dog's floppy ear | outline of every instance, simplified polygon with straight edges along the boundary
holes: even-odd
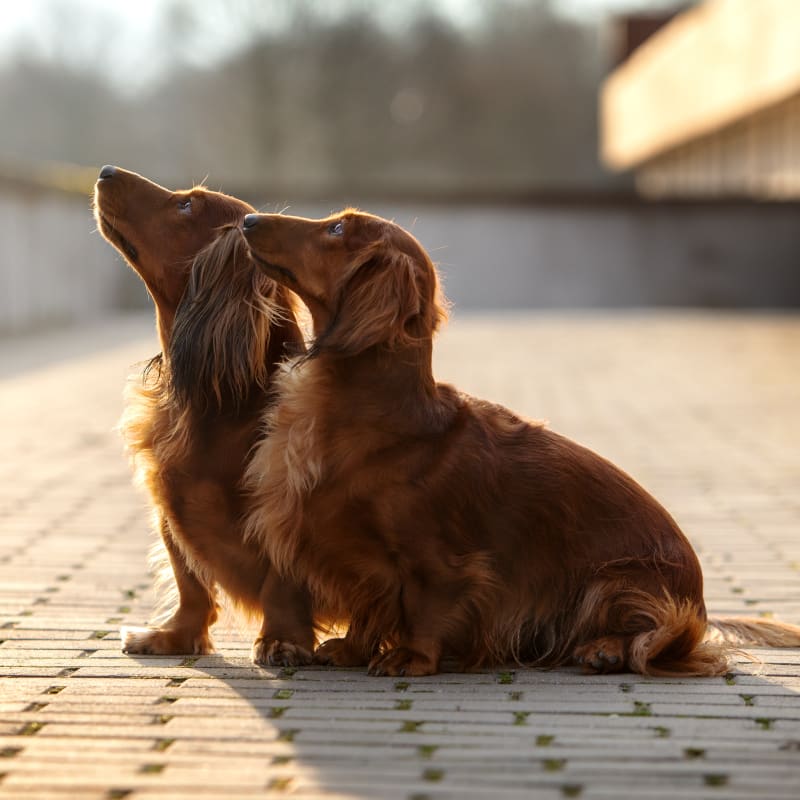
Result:
[[[394,349],[409,344],[406,328],[408,321],[420,312],[420,298],[412,260],[405,254],[381,249],[369,256],[353,270],[349,279],[341,289],[331,326],[324,337],[324,347],[351,354],[357,353],[377,344],[385,344]]]
[[[384,344],[393,349],[400,349],[418,344],[430,339],[444,311],[437,301],[436,275],[432,264],[422,249],[418,255],[412,255],[383,243],[374,247],[352,271],[341,291],[331,324],[319,343],[322,347],[352,354],[357,353],[377,344]]]
[[[253,386],[265,386],[268,379],[267,355],[270,326],[276,318],[275,283],[260,271],[253,268],[240,232],[236,226],[226,226],[218,237],[195,257],[188,284],[177,310],[168,349],[170,391],[178,402],[204,412],[236,409],[244,402]]]

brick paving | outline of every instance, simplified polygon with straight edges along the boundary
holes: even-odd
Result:
[[[435,798],[797,798],[800,794],[800,650],[760,651],[738,657],[728,677],[716,679],[646,679],[631,675],[591,677],[569,669],[548,672],[518,669],[404,680],[368,677],[357,670],[255,668],[247,657],[254,626],[231,619],[216,627],[217,655],[202,658],[128,657],[119,651],[119,625],[144,623],[155,603],[146,558],[150,540],[146,507],[132,485],[115,426],[125,373],[154,350],[150,318],[128,318],[76,332],[0,342],[0,682],[0,798],[159,798],[341,797],[414,799]],[[596,449],[634,474],[673,511],[702,556],[712,614],[769,614],[800,624],[800,316],[628,314],[466,316],[454,318],[437,348],[437,374],[469,391],[509,405]]]

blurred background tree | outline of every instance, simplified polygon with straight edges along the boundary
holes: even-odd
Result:
[[[607,73],[636,82],[642,60],[658,61],[665,90],[649,90],[647,81],[626,115],[605,114],[603,146],[608,146],[608,121],[635,143],[640,124],[660,134],[678,122],[690,96],[701,112],[715,95],[713,75],[742,75],[739,48],[773,64],[770,45],[762,38],[706,61],[701,47],[692,73],[658,41],[670,41],[671,18],[697,0],[266,0],[137,0],[135,4],[100,0],[29,0],[5,4],[0,36],[0,196],[8,212],[0,217],[0,334],[81,317],[87,311],[146,304],[140,284],[128,271],[108,269],[115,256],[94,232],[87,201],[100,164],[114,163],[174,188],[198,182],[239,195],[261,209],[320,216],[352,203],[409,226],[434,255],[457,308],[505,308],[669,305],[798,306],[796,201],[770,205],[748,200],[747,189],[761,179],[767,192],[798,185],[793,142],[796,98],[708,133],[630,162],[628,171],[608,172],[599,163],[598,98],[608,99]],[[713,32],[726,31],[728,7],[755,19],[772,19],[784,35],[783,14],[765,15],[747,0],[706,1],[696,17],[719,9]],[[667,192],[665,202],[639,200],[634,187],[646,185]],[[662,26],[663,30],[630,60],[625,57]],[[754,148],[751,130],[761,130],[761,146]]]
[[[150,27],[139,45],[105,7],[69,0],[49,0],[33,34],[18,39],[0,67],[0,160],[61,160],[87,164],[118,163],[168,182],[202,179],[211,170],[212,183],[233,187],[269,184],[313,189],[349,185],[418,190],[600,188],[614,180],[601,170],[597,157],[596,97],[606,66],[598,18],[585,23],[547,0],[409,2],[394,10],[374,1],[255,0],[171,0],[141,5]]]

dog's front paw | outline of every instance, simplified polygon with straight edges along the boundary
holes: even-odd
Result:
[[[123,652],[129,654],[156,655],[207,655],[214,652],[213,643],[207,630],[199,632],[168,628],[149,628],[123,627],[120,632]]]
[[[319,645],[314,654],[313,661],[317,664],[339,667],[353,667],[366,665],[369,661],[369,657],[360,652],[345,638],[333,638],[327,640]]]
[[[378,676],[419,676],[432,675],[438,673],[438,664],[431,658],[423,653],[404,647],[396,647],[372,659],[368,668],[368,674]]]
[[[288,641],[277,639],[266,639],[259,637],[254,643],[252,650],[252,659],[255,664],[269,666],[301,666],[309,664],[313,661],[311,652],[298,644]]]

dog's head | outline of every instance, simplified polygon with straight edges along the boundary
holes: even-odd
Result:
[[[265,272],[297,293],[305,302],[312,314],[316,339],[315,348],[346,354],[355,354],[378,344],[399,350],[429,342],[445,313],[439,293],[437,275],[429,256],[413,236],[397,225],[382,218],[354,210],[347,210],[325,219],[317,220],[274,214],[251,214],[244,218],[243,229],[253,259]]]
[[[95,185],[94,212],[100,232],[124,257],[144,282],[157,307],[160,316],[169,328],[176,309],[186,288],[193,258],[214,239],[222,226],[240,222],[253,208],[237,198],[199,187],[173,192],[135,173],[111,166],[104,166]]]
[[[95,214],[100,230],[143,279],[155,303],[170,392],[179,405],[203,412],[234,411],[246,403],[253,389],[266,387],[271,367],[284,353],[284,346],[302,350],[302,338],[295,321],[294,304],[289,293],[252,264],[238,224],[253,208],[239,199],[199,187],[174,193],[136,174],[114,167],[103,167],[95,188]]]

